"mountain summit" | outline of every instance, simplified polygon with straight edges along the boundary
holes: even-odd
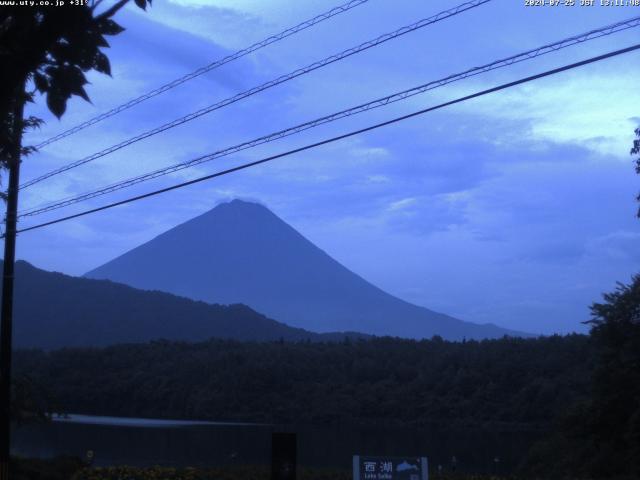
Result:
[[[111,280],[145,290],[159,290],[210,303],[231,304],[243,303],[270,317],[289,325],[317,332],[349,331],[414,338],[423,338],[438,335],[448,339],[492,338],[514,333],[491,324],[480,325],[462,321],[401,300],[381,290],[341,265],[262,205],[238,200],[223,204],[166,232],[86,274],[90,278]]]

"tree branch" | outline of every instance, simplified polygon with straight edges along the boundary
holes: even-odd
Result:
[[[107,10],[94,18],[98,20],[106,19],[111,17],[116,13],[130,1],[128,0],[119,0],[117,3]]]
[[[94,1],[91,7],[91,10],[95,10],[103,1],[104,0],[94,0]]]

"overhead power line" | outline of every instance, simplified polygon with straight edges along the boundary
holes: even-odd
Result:
[[[453,105],[543,78],[627,53],[640,49],[640,43],[628,47],[550,70],[468,95],[383,122],[310,144],[275,155],[227,169],[178,184],[88,210],[18,230],[18,233],[30,231],[84,216],[161,194],[256,166],[278,159],[361,134]]]
[[[20,217],[33,216],[51,211],[126,188],[152,179],[188,168],[232,154],[302,132],[315,127],[403,100],[408,98],[460,80],[547,54],[564,48],[625,30],[631,28],[640,26],[640,16],[580,34],[484,65],[472,68],[461,73],[454,74],[410,89],[399,92],[341,111],[251,140],[202,156],[140,175],[85,193],[61,199],[43,206],[33,208],[20,212]]]
[[[38,144],[36,148],[41,148],[78,132],[156,96],[215,69],[284,39],[349,10],[368,2],[370,0],[352,0],[334,8],[254,44],[213,62],[192,72],[159,87],[77,125]]]
[[[301,68],[206,107],[143,133],[86,157],[44,174],[21,185],[21,190],[51,177],[98,159],[142,140],[183,124],[271,88],[339,61],[409,33],[441,21],[490,2],[491,0],[472,0],[386,34]]]

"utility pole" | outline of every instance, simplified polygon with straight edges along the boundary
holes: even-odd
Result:
[[[0,450],[0,480],[9,480],[10,441],[11,435],[11,378],[13,302],[15,253],[17,222],[17,212],[19,185],[19,174],[22,145],[24,103],[24,83],[14,96],[13,115],[10,135],[11,139],[6,152],[6,159],[9,172],[9,177],[5,223],[5,233],[2,294],[0,312]]]

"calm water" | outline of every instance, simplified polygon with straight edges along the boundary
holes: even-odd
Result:
[[[12,453],[29,457],[51,457],[59,455],[74,455],[84,458],[88,450],[94,450],[94,464],[101,466],[119,464],[142,466],[157,465],[186,466],[212,466],[242,464],[268,465],[270,461],[271,435],[274,431],[296,432],[298,436],[298,461],[302,466],[321,467],[350,468],[352,455],[427,456],[432,467],[441,464],[445,470],[450,468],[452,456],[456,457],[458,470],[478,472],[509,472],[520,462],[537,435],[532,433],[474,431],[444,432],[401,428],[284,426],[123,418],[73,415],[66,419],[58,419],[48,424],[19,426],[14,429]],[[497,464],[493,461],[497,456],[500,460]]]

